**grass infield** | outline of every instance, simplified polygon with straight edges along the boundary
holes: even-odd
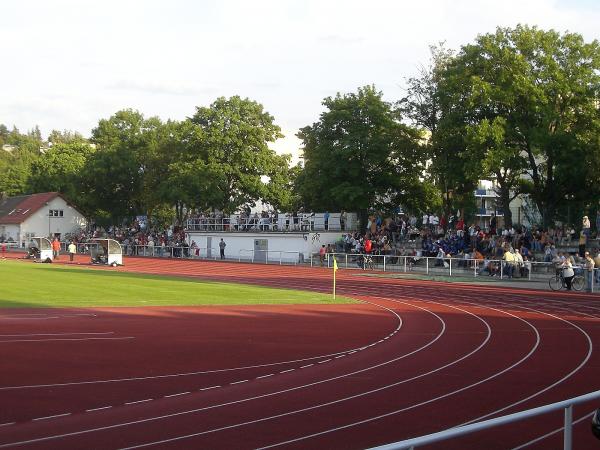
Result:
[[[191,278],[138,274],[117,271],[118,269],[95,269],[84,266],[69,266],[46,264],[36,264],[29,261],[0,260],[0,308],[21,307],[89,307],[112,306],[183,306],[206,305],[250,305],[331,304],[354,303],[351,299],[337,296],[334,303],[331,295],[295,290],[250,286],[241,284],[205,281]]]

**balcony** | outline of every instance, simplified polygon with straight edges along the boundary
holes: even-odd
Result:
[[[476,189],[474,193],[475,197],[489,197],[494,198],[498,197],[498,196],[494,189]]]

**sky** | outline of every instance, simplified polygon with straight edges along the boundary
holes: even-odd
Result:
[[[477,35],[495,31],[496,26],[513,27],[519,23],[583,34],[586,41],[600,38],[600,0],[422,0],[418,1],[358,0],[196,0],[145,1],[25,0],[0,3],[0,123],[25,131],[39,125],[45,137],[53,129],[78,131],[87,137],[99,120],[125,108],[137,109],[147,116],[181,120],[194,114],[196,106],[209,106],[217,97],[239,95],[261,103],[286,135],[272,146],[279,153],[292,153],[297,159],[300,142],[295,136],[299,128],[315,123],[323,110],[321,100],[337,93],[355,92],[359,86],[374,84],[389,102],[403,98],[406,79],[417,74],[419,67],[428,65],[430,45],[444,41],[450,49],[473,42]]]

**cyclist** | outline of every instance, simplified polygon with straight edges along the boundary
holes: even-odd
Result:
[[[572,282],[573,278],[575,275],[573,268],[573,266],[570,260],[571,259],[565,259],[565,260],[562,264],[563,276],[566,287],[566,289],[570,291],[572,288]]]

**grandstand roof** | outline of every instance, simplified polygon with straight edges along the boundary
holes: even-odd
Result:
[[[43,207],[49,202],[57,197],[61,197],[66,201],[59,192],[48,192],[35,194],[10,197],[0,200],[0,224],[20,224]]]

